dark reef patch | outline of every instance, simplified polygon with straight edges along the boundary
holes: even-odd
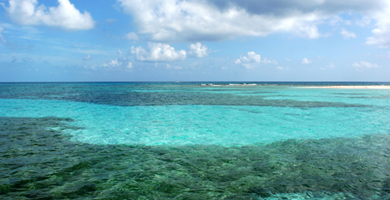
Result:
[[[80,128],[72,126],[72,119],[51,117],[39,118],[14,118],[0,117],[0,199],[138,199],[252,199],[274,197],[288,199],[290,195],[308,199],[329,197],[343,199],[390,199],[390,135],[375,135],[358,138],[345,138],[310,140],[290,140],[263,145],[244,146],[240,147],[206,146],[199,145],[170,147],[166,146],[89,145],[70,141],[70,136],[61,134],[61,130]]]
[[[234,94],[223,92],[210,92],[212,89],[197,85],[174,85],[158,84],[154,85],[130,84],[107,84],[61,84],[52,83],[50,84],[0,84],[0,99],[36,99],[59,100],[72,101],[107,105],[122,106],[149,106],[172,105],[214,105],[237,106],[263,106],[286,107],[312,108],[325,107],[369,107],[366,105],[337,102],[315,101],[301,101],[285,99],[276,99],[268,100],[265,98],[279,96],[274,94],[264,95],[252,95],[258,93],[264,94],[269,93],[275,93],[275,88],[271,87],[250,88],[244,89],[242,87],[234,88],[229,88],[230,93],[236,91]],[[284,86],[277,89],[283,90]]]

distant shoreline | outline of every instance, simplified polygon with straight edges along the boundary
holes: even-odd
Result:
[[[362,86],[364,85],[352,86],[343,86],[339,85],[341,86],[308,86],[303,88],[328,88],[345,89],[390,89],[390,85],[385,85],[381,86],[377,85],[373,86],[375,85],[370,85]]]

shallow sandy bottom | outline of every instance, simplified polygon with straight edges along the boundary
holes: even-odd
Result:
[[[331,88],[348,89],[390,89],[390,86],[388,85],[384,86],[320,86],[304,87],[307,88]]]

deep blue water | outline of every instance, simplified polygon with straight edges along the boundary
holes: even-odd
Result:
[[[12,199],[18,198],[133,199],[282,199],[381,199],[390,198],[389,142],[390,138],[390,89],[358,89],[314,88],[310,86],[355,85],[390,85],[390,83],[371,83],[245,82],[218,82],[158,83],[147,82],[143,83],[0,83],[0,197]]]

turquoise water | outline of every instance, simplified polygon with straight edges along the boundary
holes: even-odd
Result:
[[[4,198],[50,198],[151,199],[155,198],[198,199],[355,199],[381,199],[390,197],[390,145],[390,89],[346,89],[312,88],[307,86],[333,85],[341,83],[257,83],[252,85],[221,83],[64,83],[0,84],[0,116],[1,150],[0,195]],[[376,85],[381,83],[363,83]]]

